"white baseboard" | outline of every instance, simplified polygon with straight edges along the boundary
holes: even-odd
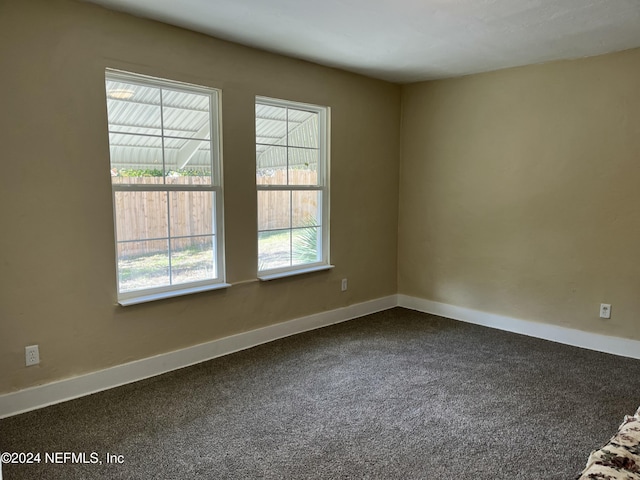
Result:
[[[377,299],[276,324],[182,349],[116,366],[95,372],[5,394],[0,396],[0,419],[105,390],[175,370],[292,335],[342,322],[380,311],[395,307],[397,303],[397,295]]]
[[[640,359],[640,341],[587,332],[554,325],[517,319],[509,317],[427,300],[405,295],[398,294],[398,306],[422,312],[511,332],[596,351],[632,358]]]
[[[182,368],[292,335],[342,322],[398,306],[448,318],[588,349],[633,358],[640,359],[640,341],[608,336],[547,324],[518,319],[399,294],[312,315],[238,334],[186,348],[120,365],[106,369],[6,394],[0,396],[0,418],[4,418],[105,390]]]

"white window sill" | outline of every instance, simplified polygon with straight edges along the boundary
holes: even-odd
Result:
[[[158,300],[176,297],[196,293],[227,288],[231,286],[231,284],[225,283],[217,283],[217,284],[189,287],[181,289],[138,296],[119,300],[118,303],[122,306],[127,306],[150,302]]]
[[[319,265],[321,266],[305,267],[299,269],[262,275],[258,274],[258,279],[261,281],[267,281],[293,276],[309,273],[327,270],[332,269],[336,266],[333,265]]]

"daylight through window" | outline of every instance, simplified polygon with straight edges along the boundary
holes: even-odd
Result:
[[[328,265],[329,254],[328,215],[329,196],[328,187],[328,108],[293,102],[257,97],[256,105],[256,177],[258,204],[258,275],[264,275],[295,271]]]
[[[106,88],[115,230],[119,302],[124,304],[155,296],[168,296],[202,290],[222,285],[224,281],[224,272],[222,240],[222,192],[219,129],[219,90],[151,78],[107,69]]]

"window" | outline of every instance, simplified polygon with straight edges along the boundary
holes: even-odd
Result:
[[[224,282],[224,268],[222,218],[222,200],[219,94],[217,90],[111,70],[106,71],[106,90],[110,151],[110,165],[114,214],[119,304],[124,305],[227,286]]]
[[[306,104],[256,97],[256,177],[258,205],[258,266],[259,278],[266,280],[292,274],[329,268],[329,207],[328,174],[329,108]]]

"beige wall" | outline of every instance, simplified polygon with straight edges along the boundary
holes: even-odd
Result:
[[[115,365],[318,312],[396,293],[396,273],[400,87],[391,84],[227,43],[191,32],[113,12],[89,4],[58,0],[5,0],[0,3],[0,222],[0,394]],[[335,270],[264,283],[249,283],[217,291],[124,308],[116,305],[116,284],[104,76],[106,66],[223,89],[224,166],[225,176],[227,278],[231,283],[255,279],[257,259],[254,130],[254,97],[262,95],[331,106],[332,110],[331,203],[331,259]],[[39,343],[42,363],[29,369],[24,366],[24,346]],[[340,278],[349,277],[349,291],[340,292]]]
[[[640,49],[588,59],[519,68],[464,78],[411,85],[403,89],[398,258],[400,293],[492,313],[640,340]],[[611,320],[598,319],[599,303],[613,304]]]
[[[519,318],[638,339],[640,240],[640,50],[582,60],[529,67],[402,87],[224,42],[194,33],[68,0],[6,0],[0,3],[0,222],[0,394],[128,362],[306,315],[397,293]],[[232,283],[254,279],[257,252],[254,162],[254,96],[263,95],[331,106],[332,110],[331,239],[333,271],[263,283],[249,282],[228,289],[124,308],[117,306],[104,76],[106,66],[223,89],[227,278]],[[40,344],[42,364],[24,368],[24,345]],[[613,319],[598,320],[598,304],[613,303]],[[342,277],[349,277],[349,292],[339,292]]]

